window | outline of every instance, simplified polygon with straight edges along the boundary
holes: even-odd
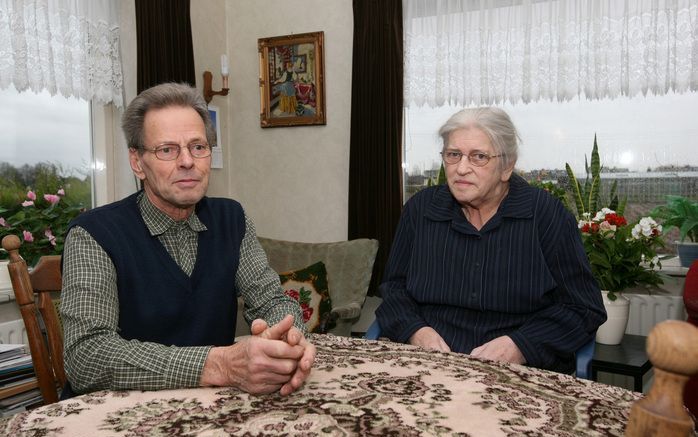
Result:
[[[543,179],[566,185],[565,163],[569,163],[578,178],[585,179],[585,156],[589,158],[596,133],[603,172],[602,183],[607,186],[617,179],[619,195],[627,197],[626,215],[632,220],[665,202],[666,194],[676,194],[698,199],[698,155],[696,145],[698,126],[695,122],[695,109],[698,105],[698,93],[689,93],[604,100],[577,100],[569,102],[540,102],[528,104],[500,105],[510,115],[520,134],[522,142],[516,168],[527,179]],[[435,178],[441,163],[439,154],[442,145],[437,133],[439,128],[458,108],[447,106],[435,108],[405,108],[405,199],[428,184],[428,178]]]
[[[3,134],[3,143],[0,149],[0,206],[7,208],[16,202],[17,193],[23,193],[30,188],[37,191],[41,195],[46,190],[52,191],[63,188],[67,196],[89,208],[92,204],[92,162],[90,124],[90,103],[80,99],[51,96],[46,90],[38,94],[28,91],[20,93],[11,86],[4,90],[0,90],[0,130]]]

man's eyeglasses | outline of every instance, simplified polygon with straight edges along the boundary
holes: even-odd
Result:
[[[466,155],[459,151],[453,150],[448,150],[441,153],[443,160],[446,164],[456,164],[460,162],[463,156],[465,156],[471,164],[478,167],[486,166],[490,159],[503,156],[502,154],[496,155],[490,155],[484,152],[476,151],[471,152]]]
[[[143,150],[149,152],[154,153],[157,159],[165,161],[172,161],[177,159],[181,152],[182,146],[174,143],[165,143],[167,144],[162,144],[151,149],[143,146]],[[205,158],[211,156],[211,146],[203,143],[193,143],[185,145],[193,158]]]

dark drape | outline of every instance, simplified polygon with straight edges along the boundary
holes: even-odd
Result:
[[[183,82],[196,86],[190,15],[190,0],[136,0],[137,54],[137,83],[138,93],[145,89],[163,82]]]
[[[402,206],[402,122],[403,100],[403,61],[402,0],[353,0],[354,29],[353,52],[350,150],[348,224],[349,238],[374,238],[379,240],[380,245],[369,290],[369,294],[377,294]]]

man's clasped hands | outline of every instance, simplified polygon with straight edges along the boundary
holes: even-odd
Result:
[[[316,354],[316,347],[308,342],[302,332],[293,325],[294,317],[288,314],[282,321],[270,327],[264,320],[256,319],[251,323],[251,334],[230,346],[213,347],[210,351],[205,363],[201,377],[201,386],[233,386],[253,394],[261,394],[277,392],[285,396],[300,388],[310,373]]]

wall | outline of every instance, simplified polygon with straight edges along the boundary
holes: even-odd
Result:
[[[203,91],[203,71],[210,71],[213,75],[213,81],[212,86],[214,90],[222,89],[220,70],[221,66],[220,55],[227,52],[226,9],[226,2],[222,0],[209,0],[204,2],[191,2],[191,9],[192,35],[197,88]],[[221,126],[221,136],[218,140],[223,150],[223,169],[211,169],[211,175],[208,195],[220,197],[233,197],[230,188],[231,171],[229,161],[231,154],[228,144],[231,115],[230,108],[234,103],[230,97],[214,96],[209,104],[218,107]],[[232,68],[230,77],[231,81],[236,79],[236,71]]]
[[[221,89],[220,54],[227,53],[230,65],[230,94],[226,97],[215,96],[211,103],[221,110],[221,131],[224,168],[212,170],[209,195],[234,198],[240,201],[255,223],[259,235],[281,239],[311,242],[337,241],[347,239],[349,144],[353,23],[352,2],[347,0],[308,0],[301,3],[279,0],[243,1],[209,0],[205,2],[192,2],[191,13],[197,87],[203,89],[203,71],[212,71],[214,89]],[[257,38],[309,32],[325,31],[325,60],[327,125],[261,129],[259,123],[259,61],[257,49]],[[119,121],[121,113],[115,110],[111,116],[111,130],[98,140],[112,143],[105,153],[108,170],[108,201],[119,199],[135,191],[137,187],[129,167]],[[136,40],[135,9],[132,2],[122,2],[121,17],[125,101],[130,102],[136,93]]]
[[[349,150],[353,22],[352,1],[307,0],[299,3],[280,0],[225,2],[227,25],[228,56],[230,60],[231,90],[227,99],[230,104],[230,126],[224,139],[228,153],[226,163],[229,174],[229,194],[240,201],[255,222],[258,234],[268,237],[299,241],[315,242],[343,240],[347,238]],[[260,106],[258,81],[259,77],[258,38],[324,30],[327,126],[260,128],[259,115]]]

